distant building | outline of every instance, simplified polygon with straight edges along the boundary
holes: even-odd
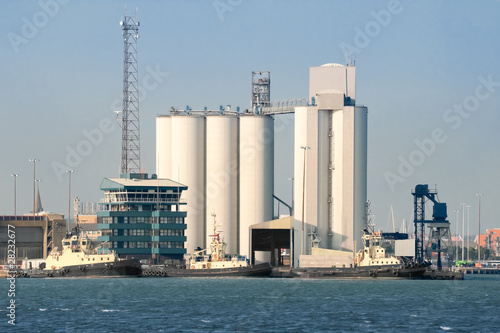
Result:
[[[79,224],[79,233],[81,237],[86,237],[95,242],[98,242],[98,237],[102,235],[102,231],[98,229],[98,224],[96,223],[85,223],[83,224]]]
[[[18,263],[25,258],[31,259],[46,258],[49,253],[56,248],[61,249],[61,242],[65,235],[66,231],[66,221],[62,215],[42,212],[35,215],[8,216],[0,216],[0,262],[4,263],[8,257],[8,228],[15,231],[15,250]]]
[[[77,222],[80,224],[97,224],[97,215],[77,215]]]
[[[98,237],[102,235],[102,231],[98,228],[97,219],[97,215],[77,215],[75,219],[78,224],[79,232],[80,236],[87,237],[96,243],[98,241]]]
[[[488,229],[486,230],[486,234],[481,234],[480,237],[480,245],[488,249],[497,257],[500,253],[500,228],[496,228],[494,229]]]
[[[168,260],[181,260],[186,252],[184,244],[186,240],[185,234],[186,226],[185,222],[186,212],[180,211],[180,206],[186,203],[180,199],[183,190],[187,190],[186,186],[168,179],[157,179],[155,174],[150,178],[145,174],[124,174],[119,178],[105,178],[101,184],[101,188],[104,192],[104,197],[101,201],[102,211],[97,212],[97,224],[102,233],[97,239],[102,242],[103,249],[113,250],[121,257],[132,257],[140,259],[151,258],[159,259],[159,263]]]

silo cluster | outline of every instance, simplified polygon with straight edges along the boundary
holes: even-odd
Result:
[[[185,245],[188,253],[208,246],[213,233],[215,220],[219,231],[227,244],[227,253],[249,255],[249,225],[271,220],[273,216],[274,165],[274,121],[271,116],[247,113],[227,112],[194,112],[177,112],[163,116],[158,116],[156,122],[156,141],[157,173],[159,178],[168,178],[179,182],[188,186],[188,190],[183,192],[183,198],[188,204],[180,209],[186,209],[187,240]]]

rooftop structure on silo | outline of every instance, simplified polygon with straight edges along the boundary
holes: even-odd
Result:
[[[252,101],[251,106],[252,110],[255,110],[257,114],[259,109],[262,107],[270,107],[270,71],[252,71]],[[256,110],[256,105],[258,108]]]

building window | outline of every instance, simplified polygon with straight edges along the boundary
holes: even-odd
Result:
[[[102,222],[104,224],[108,224],[112,223],[112,217],[102,217],[101,223]]]

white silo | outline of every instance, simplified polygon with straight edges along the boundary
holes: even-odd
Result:
[[[361,233],[366,223],[367,167],[367,107],[355,106],[355,67],[335,64],[328,64],[310,68],[310,96],[315,98],[316,104],[308,107],[296,107],[295,112],[295,219],[302,220],[302,201],[304,201],[304,222],[310,226],[315,235],[316,246],[338,250],[351,251],[361,247]],[[309,254],[313,238],[307,233],[304,253]],[[310,147],[305,156],[306,173],[305,184],[303,179],[304,165],[304,152],[300,146]],[[302,193],[302,186],[305,186],[305,194]]]
[[[240,116],[240,131],[239,144],[240,148],[239,183],[239,191],[240,195],[239,200],[240,223],[239,232],[239,248],[240,254],[250,256],[250,240],[249,227],[254,224],[273,220],[274,167],[274,120],[271,116],[261,115],[246,114]]]
[[[367,161],[368,121],[368,109],[364,106],[353,106],[354,118],[354,238],[357,240],[362,237],[363,230],[366,226],[367,220],[367,212],[366,208],[367,196]],[[358,249],[362,246],[358,240],[357,244]]]
[[[208,244],[211,241],[209,235],[213,235],[213,219],[212,214],[216,214],[216,223],[221,226],[216,229],[222,231],[222,235],[227,245],[227,253],[234,254],[238,252],[238,240],[237,236],[238,230],[238,118],[234,115],[227,115],[214,114],[206,116],[206,199],[206,219],[207,223],[206,234]]]
[[[332,192],[333,212],[333,240],[333,249],[346,249],[361,248],[362,231],[366,226],[367,174],[367,108],[362,106],[344,106],[343,110],[333,112],[333,139],[335,144],[331,153],[334,159],[333,167],[331,176],[333,188]]]
[[[205,116],[180,114],[156,118],[162,123],[165,118],[170,118],[170,124],[166,121],[166,125],[160,129],[165,130],[170,129],[170,143],[166,133],[164,142],[157,142],[157,153],[159,156],[159,163],[158,176],[161,178],[168,178],[179,182],[188,186],[188,191],[183,191],[181,199],[186,201],[188,205],[181,205],[179,209],[187,211],[187,215],[185,222],[187,226],[186,233],[186,241],[185,246],[188,253],[193,252],[197,247],[205,248],[207,244],[205,242],[205,203],[204,199],[205,189]],[[157,138],[162,138],[163,134],[157,132]],[[163,154],[167,155],[164,159]]]

